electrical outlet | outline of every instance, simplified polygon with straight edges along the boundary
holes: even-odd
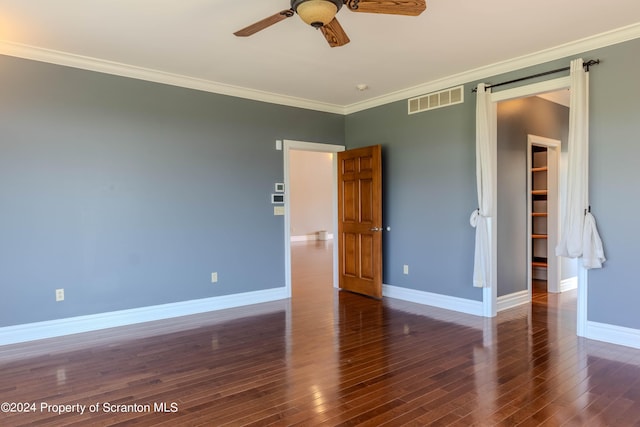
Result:
[[[56,289],[55,294],[56,302],[64,301],[65,297],[64,296],[64,289]]]
[[[216,272],[212,272],[211,275],[211,283],[217,283],[218,281],[218,273]]]
[[[404,266],[403,264],[403,273],[404,275],[408,275],[409,273],[409,266],[405,264]]]

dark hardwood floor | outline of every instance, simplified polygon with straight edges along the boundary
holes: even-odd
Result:
[[[575,293],[557,295],[535,292],[533,304],[501,312],[496,319],[486,319],[390,299],[376,300],[331,289],[331,253],[330,242],[293,245],[293,299],[283,301],[36,342],[0,347],[0,402],[15,402],[13,409],[35,404],[33,412],[0,412],[0,425],[145,425],[270,426],[361,425],[365,426],[482,425],[564,425],[623,426],[640,425],[640,350],[582,339],[575,336]],[[73,412],[57,415],[55,405],[86,405],[84,414],[78,413],[79,407],[62,408]]]

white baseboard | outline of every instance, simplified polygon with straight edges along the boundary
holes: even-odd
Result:
[[[422,291],[405,288],[389,285],[383,285],[383,296],[421,304],[474,315],[479,316],[483,316],[483,306],[482,301],[478,301],[449,296]]]
[[[591,321],[587,321],[585,338],[591,339],[624,346],[640,349],[640,329],[635,329],[619,326],[595,322]]]
[[[498,312],[521,305],[525,304],[529,304],[531,302],[530,293],[526,290],[517,292],[501,296],[497,298],[497,310]]]
[[[577,289],[578,285],[578,280],[577,276],[575,276],[570,278],[562,280],[560,283],[560,293],[572,290]]]
[[[416,303],[479,316],[483,316],[482,302],[437,294],[405,288],[389,285],[383,285],[383,296]],[[588,320],[584,337],[590,339],[640,349],[640,329],[635,329],[589,321]],[[513,307],[531,302],[527,291],[521,291],[516,293],[510,294],[498,298],[498,311]]]
[[[255,304],[279,300],[288,298],[285,287],[271,289],[174,303],[111,312],[47,321],[4,327],[0,328],[0,346],[30,341],[104,329],[178,317]]]

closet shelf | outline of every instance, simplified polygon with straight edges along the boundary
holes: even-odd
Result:
[[[549,170],[547,166],[543,166],[541,167],[534,167],[530,170],[533,172],[541,172]]]
[[[546,257],[533,257],[531,265],[533,266],[531,267],[542,267],[546,268],[548,266],[547,259]]]
[[[546,234],[532,234],[531,237],[533,239],[547,239],[548,235]]]
[[[547,195],[548,190],[546,189],[543,189],[539,190],[532,190],[532,195]]]
[[[547,217],[548,215],[548,213],[546,212],[532,212],[532,216],[535,217]]]

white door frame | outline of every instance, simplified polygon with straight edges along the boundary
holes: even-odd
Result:
[[[548,280],[547,291],[551,293],[560,293],[561,269],[560,257],[555,256],[555,248],[559,237],[560,223],[559,188],[560,190],[559,175],[561,141],[530,134],[527,136],[527,195],[527,210],[528,214],[527,221],[528,236],[531,236],[533,219],[531,215],[532,210],[531,191],[533,187],[531,172],[533,161],[531,152],[533,146],[546,147],[548,160],[547,181],[548,185],[547,206],[548,215],[547,220],[548,235],[547,244],[547,259],[548,265],[547,270]],[[530,237],[527,247],[528,268],[527,273],[527,288],[530,301],[532,297],[532,275],[531,260],[533,255]]]
[[[284,179],[285,189],[284,206],[285,210],[284,227],[285,259],[285,284],[287,297],[291,298],[292,293],[291,266],[291,211],[289,198],[291,181],[290,170],[290,151],[293,150],[332,153],[334,154],[345,150],[345,146],[289,140],[283,140],[284,162]],[[333,155],[333,161],[332,184],[333,192],[332,196],[333,228],[332,232],[334,236],[333,255],[333,287],[337,288],[339,284],[338,273],[338,247],[337,243],[338,235],[338,211],[337,176],[337,155]]]
[[[542,93],[565,89],[572,87],[568,76],[498,92],[490,94],[492,112],[496,122],[492,125],[497,127],[497,103],[501,101],[532,96]],[[585,336],[587,324],[587,302],[588,276],[582,264],[578,262],[578,284],[577,307],[577,336]],[[497,313],[497,274],[492,274],[490,288],[483,288],[483,312],[486,317],[494,317]],[[497,257],[497,229],[498,219],[496,215],[490,235],[490,242],[493,259],[492,273],[496,273]],[[494,138],[490,143],[492,155],[497,159],[497,132],[493,132]],[[493,194],[497,196],[497,164],[493,171],[492,183]],[[497,212],[497,197],[494,197],[493,213]]]

